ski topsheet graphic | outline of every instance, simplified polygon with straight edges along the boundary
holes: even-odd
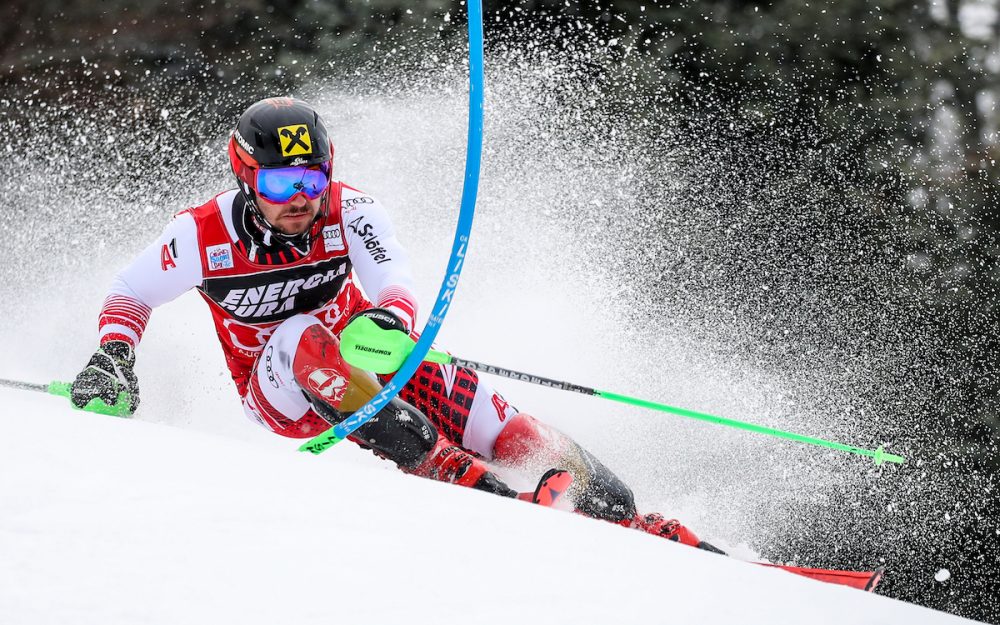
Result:
[[[573,477],[568,471],[557,469],[550,469],[541,478],[534,492],[520,493],[518,499],[548,507],[555,505],[561,498],[573,483]]]
[[[763,566],[781,569],[799,575],[827,583],[847,586],[864,590],[869,592],[873,591],[882,578],[883,570],[866,571],[833,570],[764,563],[757,563]]]

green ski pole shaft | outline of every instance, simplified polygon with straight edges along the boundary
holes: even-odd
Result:
[[[456,357],[451,357],[441,352],[430,352],[428,360],[445,364],[453,364],[486,373],[556,389],[570,391],[600,397],[608,400],[676,415],[803,443],[818,446],[873,458],[878,466],[887,462],[902,464],[906,461],[904,457],[885,452],[882,446],[871,450],[836,442],[704,413],[569,383]]]
[[[904,457],[885,452],[881,446],[874,450],[870,450],[853,446],[690,410],[552,379],[452,356],[440,351],[430,350],[423,357],[423,361],[441,364],[451,364],[482,372],[546,387],[600,397],[609,400],[748,431],[864,456],[872,457],[878,466],[885,462],[904,463]],[[386,374],[396,371],[413,350],[414,342],[406,333],[398,330],[384,330],[371,319],[360,317],[350,323],[342,332],[340,349],[342,357],[352,365],[368,371]]]
[[[604,391],[595,391],[597,396],[613,401],[656,410],[694,419],[785,439],[860,455],[871,457],[880,465],[884,462],[904,463],[906,458],[885,452],[881,446],[874,450],[870,450],[823,439],[803,435],[768,427],[667,405]]]

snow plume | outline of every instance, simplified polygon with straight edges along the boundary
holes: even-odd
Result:
[[[7,321],[0,332],[9,355],[0,366],[0,376],[35,381],[73,378],[96,347],[98,312],[115,272],[153,240],[176,212],[203,202],[231,185],[224,148],[231,116],[222,114],[229,100],[222,89],[206,93],[195,86],[150,77],[138,88],[116,85],[95,74],[86,79],[60,71],[34,77],[26,95],[0,100],[0,132],[9,139],[0,167],[0,188],[7,216],[0,225],[0,273],[5,295],[0,301],[0,312]],[[149,336],[144,337],[137,364],[142,400],[140,418],[186,425],[200,424],[239,435],[243,424],[232,420],[240,411],[203,306],[193,294],[152,313]],[[42,86],[51,97],[30,96],[31,86]]]
[[[884,566],[892,572],[887,593],[980,617],[982,595],[968,601],[952,590],[961,583],[973,593],[983,591],[970,568],[947,589],[932,580],[940,566],[981,557],[960,535],[971,525],[996,528],[976,494],[990,485],[961,467],[933,441],[948,440],[950,422],[940,380],[950,372],[943,340],[903,277],[904,245],[878,189],[858,193],[861,163],[823,132],[813,117],[775,95],[773,111],[733,112],[710,99],[693,106],[689,95],[645,84],[641,61],[608,71],[607,49],[583,37],[560,50],[520,37],[493,46],[488,57],[486,154],[478,217],[464,281],[441,343],[459,355],[529,372],[873,449],[880,445],[910,458],[907,465],[874,466],[872,460],[506,381],[494,381],[511,403],[567,431],[634,487],[640,510],[675,514],[706,538],[770,558],[832,566]],[[445,256],[460,191],[465,126],[463,65],[445,53],[401,80],[390,71],[373,84],[362,81],[320,85],[326,114],[339,116],[340,166],[349,179],[387,200],[424,278],[421,300],[432,298]]]
[[[609,52],[594,39],[576,37],[561,51],[524,35],[493,45],[488,56],[486,153],[478,216],[461,295],[440,341],[459,356],[873,449],[881,444],[911,460],[907,465],[875,467],[871,460],[505,381],[494,381],[511,403],[569,432],[634,487],[640,509],[677,515],[706,538],[776,559],[844,566],[884,566],[893,571],[887,592],[975,615],[976,607],[949,594],[959,582],[976,591],[971,572],[947,590],[931,580],[939,565],[978,557],[953,528],[975,524],[995,526],[974,494],[988,485],[966,473],[929,441],[947,437],[949,424],[938,380],[947,373],[941,338],[903,280],[904,247],[877,189],[858,194],[859,163],[779,93],[769,113],[731,111],[709,100],[692,107],[689,95],[646,84],[641,60],[607,71]],[[403,81],[389,69],[372,83],[361,80],[320,84],[324,113],[341,118],[336,124],[341,172],[392,205],[403,237],[415,253],[427,302],[443,265],[461,186],[465,126],[464,69],[460,58],[438,51],[439,58],[409,69]]]
[[[978,557],[952,527],[996,527],[996,517],[986,518],[975,496],[990,485],[970,480],[954,459],[926,443],[947,433],[940,381],[949,374],[931,321],[910,299],[900,272],[906,257],[876,195],[848,192],[853,164],[806,114],[775,97],[774,111],[741,113],[652,82],[640,55],[614,56],[598,35],[554,36],[527,32],[493,39],[487,58],[486,148],[477,219],[462,284],[439,343],[457,355],[576,383],[839,441],[907,455],[909,464],[875,467],[869,460],[513,382],[490,379],[512,404],[568,432],[633,487],[640,510],[677,516],[704,538],[767,557],[820,566],[886,566],[888,593],[958,612],[971,609],[933,583],[933,572],[947,566],[952,588],[971,583],[961,565]],[[1,166],[0,190],[17,218],[5,220],[0,258],[5,285],[3,341],[11,347],[0,376],[71,377],[93,347],[97,311],[113,270],[154,236],[171,214],[232,186],[222,149],[236,109],[264,94],[233,94],[231,87],[206,85],[198,99],[155,82],[109,106],[107,94],[47,107],[31,106],[3,119],[6,134],[18,137]],[[446,260],[461,192],[467,109],[464,51],[452,41],[429,37],[369,65],[318,76],[292,94],[318,105],[336,145],[336,175],[384,201],[413,260],[420,302],[432,302]],[[201,304],[186,298],[155,313],[138,357],[144,405],[139,418],[242,435],[255,426],[243,422]],[[42,155],[28,148],[47,136]]]

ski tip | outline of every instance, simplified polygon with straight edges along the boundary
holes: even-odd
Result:
[[[881,581],[884,574],[884,568],[880,567],[873,571],[871,576],[864,588],[865,591],[869,592],[873,592],[877,586]]]

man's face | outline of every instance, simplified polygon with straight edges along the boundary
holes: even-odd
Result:
[[[279,204],[270,203],[259,196],[256,199],[260,211],[271,226],[283,234],[292,235],[302,234],[308,229],[319,212],[322,198],[308,199],[303,194],[299,194],[287,203]]]

